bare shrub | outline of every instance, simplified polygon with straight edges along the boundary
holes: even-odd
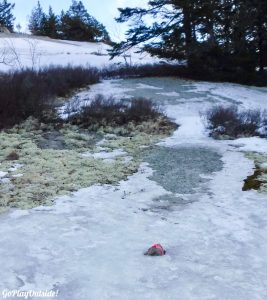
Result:
[[[75,89],[91,84],[99,82],[99,72],[94,68],[89,69],[81,67],[75,67],[69,66],[67,67],[53,67],[47,68],[37,71],[30,69],[22,70],[12,73],[2,74],[0,78],[0,129],[3,128],[12,126],[26,119],[31,116],[40,119],[55,117],[55,108],[54,101],[56,97],[60,96],[62,97],[67,95]]]
[[[101,75],[105,78],[112,78],[117,77],[121,78],[136,77],[153,77],[166,76],[170,77],[173,76],[177,76],[186,77],[187,71],[184,66],[164,63],[159,63],[157,64],[150,64],[140,65],[126,64],[122,66],[120,65],[114,65],[101,69]]]
[[[63,97],[69,94],[71,90],[84,87],[88,85],[98,83],[99,81],[99,71],[95,68],[90,68],[79,66],[75,66],[68,65],[67,67],[57,66],[52,66],[42,69],[39,73],[42,78],[53,94]]]
[[[139,123],[145,121],[156,119],[162,112],[160,108],[160,107],[155,104],[150,100],[145,98],[134,98],[130,103],[130,104],[127,108],[125,113],[128,118],[128,121],[133,121]]]
[[[98,95],[92,102],[82,108],[80,114],[78,115],[81,120],[82,125],[90,126],[91,125],[107,126],[110,125],[117,124],[121,125],[123,122],[123,117],[125,106],[121,101],[115,101],[113,97],[107,98],[102,97],[104,96]]]
[[[181,64],[167,63],[164,61],[158,63],[152,64],[136,65],[126,62],[125,65],[115,65],[105,68],[101,71],[103,78],[109,78],[116,77],[120,78],[137,77],[178,77],[187,79],[192,80],[209,81],[220,82],[232,82],[246,84],[251,85],[251,84],[259,86],[266,86],[267,82],[267,72],[260,73],[258,72],[247,73],[243,72],[237,72],[207,70],[203,71],[203,69],[199,68],[188,68],[185,64]]]
[[[79,112],[70,116],[68,120],[70,122],[73,124],[78,125],[89,128],[96,128],[110,126],[122,126],[126,125],[130,123],[139,124],[146,121],[154,120],[162,114],[159,107],[150,100],[142,98],[136,98],[129,101],[117,101],[113,98],[106,98],[101,95],[99,95],[85,106],[81,108]],[[74,111],[79,111],[75,107]]]
[[[3,75],[0,79],[0,128],[8,127],[13,125],[21,121],[26,119],[27,117],[32,116],[39,118],[42,114],[46,108],[46,99],[50,97],[50,94],[43,81],[42,82],[37,74],[29,70],[21,72],[16,72],[12,74],[7,74]]]
[[[210,131],[210,135],[216,138],[224,137],[233,139],[234,138],[243,137],[258,136],[262,136],[265,134],[260,130],[266,123],[266,112],[259,110],[245,110],[239,111],[237,106],[232,106],[228,107],[222,106],[216,106],[206,111],[205,116],[206,122],[206,126]]]

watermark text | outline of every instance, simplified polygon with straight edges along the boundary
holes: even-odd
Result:
[[[58,296],[59,291],[57,290],[30,290],[26,291],[16,290],[10,290],[6,289],[2,291],[2,295],[3,299],[14,298],[23,299],[40,298],[57,298]]]

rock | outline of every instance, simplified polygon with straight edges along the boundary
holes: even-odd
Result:
[[[163,247],[159,244],[155,244],[149,248],[144,254],[144,255],[153,256],[161,256],[165,255],[166,252]]]
[[[19,159],[19,155],[14,151],[11,152],[7,155],[6,160],[11,160],[9,161],[18,160]]]

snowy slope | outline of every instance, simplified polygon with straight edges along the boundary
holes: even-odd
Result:
[[[65,65],[69,64],[74,65],[87,65],[99,67],[102,67],[110,64],[125,63],[125,58],[123,57],[116,58],[110,62],[109,56],[107,50],[111,48],[107,44],[99,43],[81,42],[69,41],[55,40],[47,38],[35,38],[28,36],[19,37],[10,35],[10,37],[0,35],[0,57],[4,49],[4,56],[9,65],[1,64],[0,62],[0,70],[4,71],[16,68],[27,67],[40,67],[52,65]],[[148,54],[135,54],[133,50],[125,54],[127,55],[127,63],[146,63],[153,62],[156,60],[151,58]]]

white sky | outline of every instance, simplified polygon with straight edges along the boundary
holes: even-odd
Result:
[[[117,8],[120,7],[133,7],[137,6],[142,7],[146,6],[148,0],[84,0],[82,1],[89,13],[93,16],[99,21],[105,25],[110,34],[113,39],[118,39],[123,36],[123,33],[127,27],[125,24],[117,24],[114,19],[115,17],[119,16]],[[28,17],[30,15],[32,8],[36,6],[38,0],[9,0],[9,2],[15,3],[14,15],[16,16],[15,25],[20,23],[23,28],[23,32],[27,29]],[[59,14],[63,10],[67,10],[71,4],[72,0],[59,0],[55,1],[49,0],[40,0],[41,5],[45,12],[48,12],[48,8],[50,4],[51,5],[55,13]]]

